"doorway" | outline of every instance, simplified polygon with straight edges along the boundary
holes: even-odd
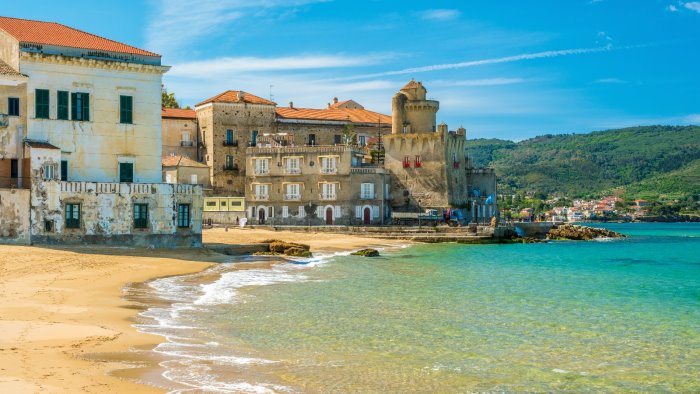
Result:
[[[258,223],[262,225],[263,223],[264,225],[265,221],[266,212],[265,208],[260,208],[258,212]]]
[[[333,208],[329,207],[327,208],[326,209],[326,225],[333,225]]]
[[[363,211],[363,220],[365,225],[367,225],[371,224],[371,211],[370,207],[365,207]]]

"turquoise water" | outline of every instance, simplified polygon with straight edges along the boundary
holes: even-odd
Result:
[[[349,256],[333,256],[303,264],[280,264],[271,269],[251,268],[249,263],[222,265],[207,273],[153,282],[152,288],[160,296],[177,302],[170,308],[153,308],[144,314],[157,322],[142,326],[143,330],[170,335],[170,342],[155,349],[170,359],[164,363],[169,379],[214,392],[601,392],[700,392],[700,226],[696,224],[605,224],[608,228],[631,235],[626,240],[500,245],[419,245],[384,252],[384,257],[371,259]]]

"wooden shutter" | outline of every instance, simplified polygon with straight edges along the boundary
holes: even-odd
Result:
[[[342,210],[341,206],[335,206],[334,209],[335,218],[339,218],[342,217]]]
[[[71,119],[73,120],[77,120],[77,93],[71,93]]]
[[[355,209],[355,215],[356,219],[361,219],[362,217],[362,207],[360,206],[356,206]]]
[[[89,121],[90,119],[89,93],[82,93],[82,120],[85,121]]]

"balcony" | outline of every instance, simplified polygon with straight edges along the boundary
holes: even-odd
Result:
[[[224,171],[239,171],[239,168],[237,164],[232,164],[234,165],[224,165],[223,168]]]
[[[223,146],[236,147],[238,147],[238,141],[236,140],[234,141],[225,141],[223,142]]]
[[[0,114],[0,127],[5,128],[3,127],[8,127],[9,123],[9,119],[8,115],[4,114]]]
[[[29,189],[31,184],[31,178],[27,177],[26,178],[18,177],[0,177],[0,189]]]
[[[189,140],[191,141],[181,141],[180,144],[181,147],[192,147],[193,145],[193,141]]]
[[[337,168],[321,168],[320,172],[322,173],[320,174],[328,175],[337,174]]]
[[[288,175],[300,175],[301,173],[301,169],[299,168],[286,168],[285,170],[285,174]]]
[[[286,201],[300,201],[301,199],[301,195],[299,194],[285,194],[284,199]]]
[[[252,196],[254,201],[268,201],[269,199],[269,195],[265,194],[256,194]]]
[[[319,194],[319,199],[323,201],[332,201],[336,200],[336,194],[334,193],[323,193]]]
[[[372,200],[377,198],[377,197],[376,193],[361,193],[360,198],[362,200]]]
[[[409,161],[403,161],[403,168],[410,168],[411,166],[411,162]]]
[[[257,175],[269,175],[270,171],[269,168],[256,168],[254,172],[256,176]]]

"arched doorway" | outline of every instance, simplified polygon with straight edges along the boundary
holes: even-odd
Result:
[[[369,207],[364,207],[363,212],[363,221],[365,225],[367,225],[371,224],[371,208]]]
[[[264,207],[260,207],[258,211],[258,223],[260,224],[264,224],[265,222],[266,210]]]
[[[333,225],[333,220],[334,214],[333,209],[332,207],[328,207],[327,206],[325,215],[326,221],[326,225]]]

